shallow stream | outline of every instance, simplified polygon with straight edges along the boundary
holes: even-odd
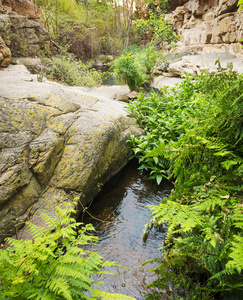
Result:
[[[147,270],[154,266],[150,264],[142,266],[142,263],[153,258],[158,257],[163,253],[158,249],[165,237],[166,229],[160,231],[156,229],[152,229],[146,241],[143,241],[142,235],[145,224],[149,222],[151,217],[151,213],[146,206],[150,204],[155,205],[160,203],[162,198],[169,195],[172,186],[169,182],[162,184],[158,187],[155,182],[148,180],[145,172],[137,170],[137,165],[132,161],[106,185],[102,189],[102,191],[94,201],[88,210],[96,220],[86,213],[81,217],[85,223],[92,223],[96,229],[96,234],[99,238],[98,244],[91,247],[91,250],[96,252],[103,256],[105,260],[114,261],[127,268],[112,267],[111,271],[122,276],[115,276],[104,274],[97,279],[105,282],[99,287],[107,292],[120,293],[134,297],[138,300],[144,299],[144,295],[149,291],[144,289],[146,285],[155,279],[153,272]]]

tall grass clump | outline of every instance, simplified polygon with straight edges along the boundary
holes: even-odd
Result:
[[[162,54],[156,50],[154,46],[144,47],[145,48],[134,45],[131,47],[123,54],[112,63],[112,68],[114,72],[115,77],[121,82],[128,85],[131,91],[140,91],[143,84],[150,82],[152,74],[152,72],[158,58],[161,58]]]
[[[148,286],[158,287],[157,292],[147,295],[147,299],[164,299],[164,294],[162,290],[166,289],[173,299],[220,299],[240,299],[243,291],[243,216],[243,197],[242,193],[243,163],[243,76],[232,71],[232,66],[224,70],[218,62],[218,70],[214,73],[203,72],[199,77],[195,78],[188,75],[181,85],[170,90],[165,88],[162,96],[154,94],[149,98],[142,96],[137,101],[130,104],[130,110],[146,133],[139,138],[131,137],[135,157],[139,159],[142,168],[147,168],[151,170],[151,176],[156,178],[159,184],[161,177],[173,178],[175,187],[170,196],[162,201],[160,205],[148,207],[152,212],[152,220],[148,227],[152,224],[160,225],[166,223],[168,227],[167,237],[163,246],[164,252],[162,257],[157,259],[159,265],[154,271],[160,278]]]

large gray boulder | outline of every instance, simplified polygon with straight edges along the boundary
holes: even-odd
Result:
[[[41,212],[53,214],[55,205],[70,201],[79,196],[84,206],[88,204],[97,193],[100,184],[104,184],[127,163],[130,149],[126,139],[132,134],[139,135],[140,131],[137,127],[135,119],[129,116],[124,104],[104,97],[97,99],[75,87],[68,87],[45,80],[39,82],[36,75],[31,75],[24,66],[15,65],[0,71],[0,235],[1,241],[7,235],[12,234],[26,220],[35,216],[36,220]]]

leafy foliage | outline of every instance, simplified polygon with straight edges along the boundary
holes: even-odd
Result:
[[[170,44],[170,43],[175,42],[179,39],[178,38],[173,31],[172,26],[169,21],[165,21],[164,19],[164,15],[163,14],[158,17],[156,13],[151,13],[148,19],[143,19],[143,18],[135,20],[134,23],[135,28],[136,28],[141,36],[146,39],[147,38],[150,40],[153,45],[159,46],[162,42],[166,42]]]
[[[164,251],[163,258],[159,259],[160,264],[154,271],[161,277],[150,285],[162,289],[169,289],[168,283],[172,284],[171,294],[179,298],[179,290],[184,289],[189,299],[214,299],[219,292],[226,299],[239,299],[243,289],[243,263],[242,233],[243,223],[242,213],[243,135],[243,76],[232,71],[232,65],[224,70],[218,62],[218,71],[214,73],[203,72],[197,79],[187,76],[183,83],[170,91],[166,87],[161,95],[153,95],[149,98],[140,97],[138,101],[130,104],[130,110],[145,131],[145,135],[138,139],[130,138],[134,148],[134,156],[138,158],[145,168],[158,168],[153,174],[158,174],[162,171],[156,163],[159,159],[169,161],[169,168],[163,169],[167,176],[174,178],[175,189],[168,198],[163,200],[159,206],[150,206],[153,218],[147,227],[154,223],[159,225],[166,223],[168,227],[167,239],[163,247]],[[163,293],[148,294],[148,299],[163,299]],[[148,144],[143,143],[147,138]]]
[[[100,85],[102,83],[103,77],[102,73],[98,70],[90,69],[92,65],[92,62],[84,64],[80,61],[74,60],[69,57],[63,56],[54,56],[51,58],[41,58],[45,66],[40,72],[42,76],[46,76],[48,79],[55,80],[65,83],[72,86],[90,86],[88,87]]]
[[[115,73],[116,78],[120,81],[127,84],[129,87],[131,91],[139,91],[139,89],[145,81],[145,75],[143,71],[142,66],[138,64],[134,57],[131,53],[126,53],[125,55],[121,55],[112,65],[112,67]]]
[[[239,9],[240,11],[243,7],[243,0],[239,0],[238,3]]]
[[[130,158],[137,157],[141,166],[140,168],[147,168],[152,171],[150,172],[151,178],[155,178],[159,184],[163,177],[167,177],[166,172],[170,166],[169,160],[165,157],[166,145],[172,144],[185,134],[186,128],[190,126],[189,115],[194,112],[194,109],[197,104],[193,101],[195,96],[193,88],[189,87],[192,80],[190,76],[188,76],[176,91],[175,87],[169,94],[167,86],[161,90],[161,94],[152,93],[150,98],[140,94],[138,98],[132,102],[129,103],[129,108],[132,114],[137,120],[139,124],[145,131],[145,135],[138,138],[130,137],[130,141],[133,147],[134,155]],[[193,100],[187,100],[191,98]]]
[[[34,0],[34,2],[41,10],[41,20],[45,27],[51,34],[53,40],[64,48],[72,53],[79,59],[86,60],[92,59],[101,54],[105,54],[116,55],[120,53],[120,50],[127,47],[131,38],[131,29],[133,6],[133,1],[119,1],[115,0],[111,1],[100,1],[92,0],[88,1],[70,0],[57,0],[53,1],[45,0]]]
[[[106,273],[111,274],[105,268],[116,264],[113,262],[104,262],[102,257],[96,253],[84,249],[85,245],[95,242],[97,238],[89,234],[89,232],[95,230],[91,224],[85,225],[77,222],[70,215],[76,213],[73,204],[68,203],[65,209],[56,206],[57,218],[53,218],[43,214],[42,217],[45,223],[44,228],[27,222],[27,225],[33,237],[33,241],[31,240],[24,241],[7,238],[8,248],[5,250],[0,250],[0,299],[53,299],[97,299],[101,296],[106,297],[106,293],[93,288],[94,282],[91,278],[92,274]],[[134,298],[116,294],[117,299],[134,299]],[[88,297],[87,291],[92,294]]]
[[[153,46],[143,48],[141,47],[136,47],[130,48],[131,50],[122,55],[112,63],[112,68],[114,71],[115,77],[120,81],[128,85],[131,91],[139,91],[143,84],[150,81],[152,72],[155,65],[157,59],[160,55]]]

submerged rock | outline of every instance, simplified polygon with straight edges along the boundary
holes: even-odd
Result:
[[[123,103],[104,98],[98,99],[86,93],[75,87],[68,87],[45,80],[38,82],[36,75],[31,75],[24,66],[16,65],[0,71],[0,171],[0,237],[2,241],[6,234],[13,234],[17,225],[33,217],[37,220],[41,212],[53,214],[55,206],[72,200],[75,196],[81,196],[82,205],[86,206],[98,192],[99,185],[105,183],[127,163],[130,149],[126,141],[131,134],[139,135],[140,131],[137,127],[135,118],[129,117]]]

